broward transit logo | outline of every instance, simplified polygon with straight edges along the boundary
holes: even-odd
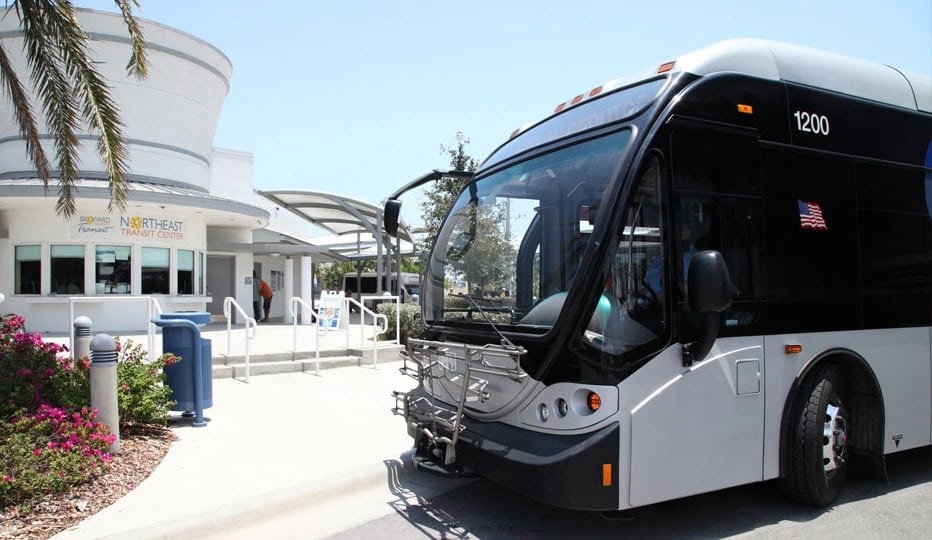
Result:
[[[108,216],[94,216],[88,215],[79,217],[78,232],[83,233],[90,233],[103,234],[108,233],[114,228],[111,224],[111,218]]]

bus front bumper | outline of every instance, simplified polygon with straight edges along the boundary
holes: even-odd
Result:
[[[615,422],[595,432],[573,435],[561,435],[536,432],[497,422],[481,422],[464,417],[464,428],[459,434],[455,449],[456,461],[453,468],[457,470],[468,470],[530,498],[559,507],[581,510],[617,510],[619,506],[619,493],[617,465],[619,461],[619,424]],[[433,460],[442,453],[426,438],[409,428],[409,433],[414,437],[418,455],[424,460]],[[437,464],[430,470],[451,469]]]

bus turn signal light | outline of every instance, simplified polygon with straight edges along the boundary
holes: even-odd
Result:
[[[602,465],[602,487],[610,487],[612,484],[612,463],[606,463]]]
[[[601,399],[599,395],[594,392],[590,392],[587,397],[587,405],[589,409],[593,412],[597,411],[601,405]]]
[[[798,344],[789,344],[785,346],[785,354],[798,354],[802,352],[802,346]]]
[[[753,107],[752,105],[742,104],[738,104],[737,107],[737,111],[742,114],[753,115]]]

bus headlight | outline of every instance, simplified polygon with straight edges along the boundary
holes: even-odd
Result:
[[[557,407],[557,415],[562,418],[568,414],[569,406],[567,401],[563,398],[559,398],[556,403]]]

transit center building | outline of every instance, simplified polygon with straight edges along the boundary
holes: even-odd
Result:
[[[131,42],[120,14],[79,8],[78,18],[91,39],[90,49],[120,111],[128,150],[129,177],[128,200],[124,210],[107,211],[110,200],[106,169],[96,152],[98,136],[93,132],[80,133],[79,180],[75,194],[76,215],[67,219],[55,214],[58,190],[54,161],[48,194],[31,161],[8,99],[0,100],[0,292],[5,296],[0,312],[24,315],[29,331],[67,332],[71,326],[69,306],[92,319],[95,330],[122,331],[144,329],[151,314],[145,306],[154,298],[164,311],[208,311],[220,318],[225,297],[232,297],[251,317],[253,270],[274,289],[272,315],[291,323],[291,298],[296,296],[313,303],[313,262],[347,260],[342,254],[308,243],[314,229],[310,222],[253,190],[253,156],[246,152],[214,148],[213,140],[232,75],[232,63],[220,50],[195,37],[153,21],[139,19],[148,48],[149,76],[141,81],[126,73],[125,66],[131,54]],[[31,89],[17,16],[9,12],[0,21],[0,40],[25,86]],[[40,122],[40,134],[47,155],[54,159],[53,141]],[[43,116],[33,95],[34,115]]]

